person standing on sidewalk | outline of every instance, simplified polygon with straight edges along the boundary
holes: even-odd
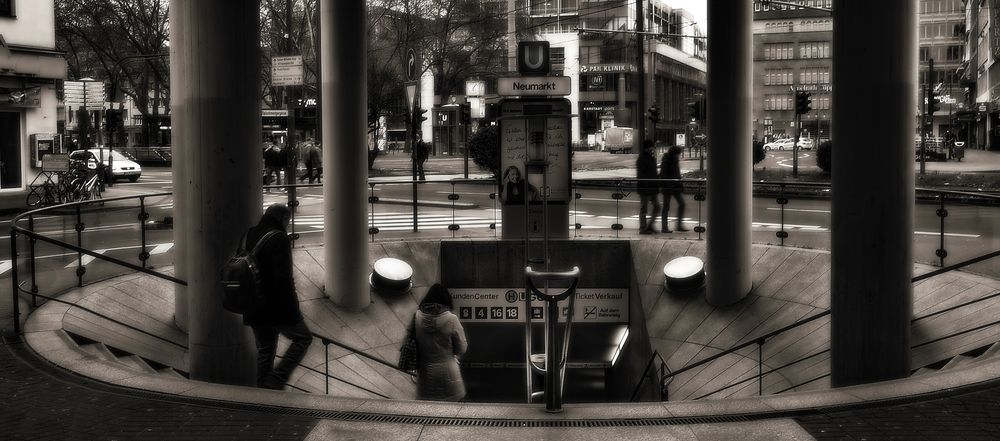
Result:
[[[636,161],[637,177],[637,188],[640,198],[640,221],[639,230],[640,234],[651,234],[655,233],[654,227],[656,213],[660,212],[660,205],[658,200],[659,186],[654,180],[658,179],[656,160],[654,156],[654,143],[647,139],[642,142],[642,149]],[[651,202],[652,206],[652,211],[647,211]],[[647,213],[649,213],[649,221],[647,225]]]
[[[250,228],[246,237],[246,247],[251,250],[269,231],[276,230],[279,234],[273,235],[262,245],[256,256],[261,278],[261,289],[264,294],[263,304],[243,316],[244,324],[252,328],[258,349],[257,370],[257,387],[279,390],[283,389],[294,369],[299,365],[312,341],[312,334],[306,324],[300,311],[293,278],[291,244],[286,232],[291,216],[290,210],[284,204],[274,204],[268,207],[256,226]],[[279,333],[291,341],[280,362],[274,364]]]
[[[689,230],[682,225],[685,207],[685,203],[682,196],[683,190],[683,183],[676,181],[668,181],[666,182],[661,182],[661,189],[663,196],[663,207],[661,215],[661,231],[665,233],[672,233],[668,226],[668,213],[672,197],[676,199],[677,203],[677,218],[675,230],[681,232]],[[662,158],[659,177],[662,179],[675,179],[679,180],[681,177],[679,161],[682,150],[680,146],[671,146]]]

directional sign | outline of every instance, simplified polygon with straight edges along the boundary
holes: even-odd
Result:
[[[287,56],[283,57],[272,57],[272,85],[277,86],[298,86],[303,84],[304,71],[302,57],[300,56]]]
[[[549,76],[547,77],[518,77],[498,78],[498,95],[505,96],[565,96],[570,94],[571,90],[571,81],[569,77],[565,76]]]

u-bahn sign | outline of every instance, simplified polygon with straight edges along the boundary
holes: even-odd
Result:
[[[522,75],[548,75],[551,70],[550,45],[548,41],[522,41],[518,43],[517,59],[518,57],[518,72]]]

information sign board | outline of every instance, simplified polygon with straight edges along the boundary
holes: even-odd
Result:
[[[570,94],[572,89],[570,77],[565,76],[548,76],[544,77],[512,77],[498,78],[498,95],[503,96],[565,96]]]
[[[303,84],[304,71],[303,66],[302,56],[286,56],[282,57],[272,57],[271,81],[273,86],[298,86]]]
[[[525,288],[449,288],[455,306],[453,310],[464,322],[523,324],[525,319]],[[628,323],[629,316],[628,298],[628,288],[578,288],[574,305],[574,323]],[[547,302],[534,298],[530,313],[532,322],[543,322],[545,318]],[[568,315],[569,299],[559,302],[560,321],[564,322]],[[561,290],[557,288],[552,292]]]

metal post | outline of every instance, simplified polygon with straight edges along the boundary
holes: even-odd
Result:
[[[36,249],[35,249],[37,240],[33,235],[29,239],[29,254],[30,258],[29,262],[31,275],[32,286],[31,290],[32,294],[32,307],[37,307],[37,293],[38,291],[36,273]],[[33,233],[35,232],[34,225],[33,215],[29,217],[29,230]]]
[[[288,202],[290,210],[290,225],[291,231],[289,236],[291,240],[292,248],[295,244],[295,241],[299,239],[300,235],[296,233],[295,226],[295,218],[298,205],[299,207],[300,202],[294,198],[294,194],[289,198],[293,199]],[[290,193],[294,192],[294,187],[290,187]]]
[[[559,358],[562,352],[558,350],[558,327],[559,309],[557,301],[551,299],[547,301],[547,307],[546,364],[545,389],[546,405],[546,412],[561,412],[561,400]]]
[[[762,374],[763,376],[762,369],[762,348],[765,341],[762,339],[757,341],[758,347],[758,387],[759,391],[758,395],[761,396],[763,395],[762,390]]]
[[[325,393],[329,395],[329,347],[330,341],[325,339],[323,341],[324,346],[325,378]]]
[[[644,37],[643,33],[644,29],[645,18],[643,10],[643,5],[646,0],[635,0],[636,19],[635,23],[636,35],[636,47],[637,81],[636,111],[633,117],[636,127],[634,141],[635,151],[641,153],[642,142],[647,138],[645,120],[643,113],[645,112],[646,90],[646,72],[644,60]]]
[[[780,193],[779,197],[776,202],[779,204],[780,210],[780,230],[775,234],[780,240],[780,245],[784,247],[784,240],[788,235],[784,228],[785,206],[788,202],[788,200],[785,196],[785,184],[780,184]]]
[[[139,196],[140,212],[138,216],[140,227],[141,250],[139,256],[141,266],[146,267],[146,264],[150,256],[146,249],[146,221],[149,216],[145,209],[144,196]]]
[[[287,193],[287,202],[291,212],[292,230],[292,247],[296,238],[294,232],[294,216],[297,205],[296,195],[297,189],[293,185],[296,181],[298,158],[296,141],[295,112],[297,105],[296,99],[297,93],[296,86],[286,86],[286,107],[288,112],[286,137],[289,150],[286,155],[285,174],[285,182]],[[287,54],[292,55],[294,51],[293,33],[291,29],[292,17],[292,0],[286,0],[285,11],[285,27],[287,35]]]
[[[12,296],[12,311],[14,326],[14,332],[19,335],[20,333],[18,291],[19,293],[18,280],[18,265],[17,242],[17,232],[13,228],[10,233],[11,253],[11,266]]]
[[[928,92],[928,87],[923,87],[923,105],[921,105],[920,130],[921,135],[920,156],[920,174],[924,175],[926,171],[926,166],[925,162],[926,156],[926,142],[927,134],[925,122],[926,120],[926,110],[927,106],[926,103],[929,97]]]
[[[84,224],[82,222],[82,218],[80,205],[76,205],[76,212],[77,222],[75,226],[75,229],[77,233],[77,246],[82,249],[82,233],[85,228]],[[82,259],[83,253],[78,250],[78,257],[76,273],[78,277],[78,287],[83,287],[83,276],[86,270],[83,266]]]
[[[795,134],[793,140],[793,171],[792,176],[796,179],[798,176],[798,165],[799,141],[801,134],[801,123],[802,117],[800,113],[796,109],[795,120]]]
[[[944,260],[947,256],[947,252],[944,245],[945,235],[945,219],[948,215],[948,211],[945,207],[945,203],[946,193],[942,192],[940,195],[940,207],[937,211],[937,215],[940,219],[940,234],[939,232],[940,245],[938,250],[936,250],[936,254],[939,259],[940,266],[944,268]]]

